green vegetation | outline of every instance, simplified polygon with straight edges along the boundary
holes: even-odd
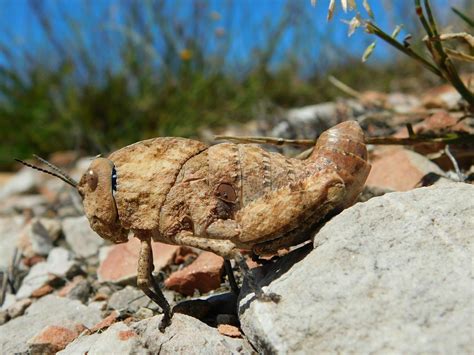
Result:
[[[232,5],[228,8],[229,13],[209,15],[211,8],[201,5],[206,2],[193,2],[194,15],[186,19],[187,23],[166,20],[168,10],[163,1],[121,2],[127,8],[119,24],[111,25],[107,23],[95,32],[96,37],[86,40],[84,30],[75,19],[64,16],[65,35],[60,35],[40,1],[31,1],[29,5],[35,14],[47,40],[43,48],[22,47],[19,53],[6,44],[0,43],[0,54],[9,61],[9,65],[0,66],[0,169],[12,167],[13,158],[28,158],[33,153],[46,156],[52,152],[60,150],[77,150],[90,154],[104,153],[135,141],[156,136],[195,136],[200,128],[211,125],[220,126],[233,122],[242,122],[255,118],[256,107],[264,105],[267,111],[277,107],[291,107],[331,100],[341,95],[326,79],[332,72],[342,81],[355,88],[376,90],[411,89],[403,79],[418,72],[419,86],[438,79],[433,76],[420,77],[418,66],[400,61],[377,65],[365,65],[360,62],[360,53],[350,54],[331,40],[330,26],[324,31],[326,38],[318,58],[319,63],[333,62],[332,66],[316,63],[314,72],[301,76],[300,66],[306,43],[322,41],[303,10],[305,3],[288,2],[288,8],[274,25],[261,28],[264,43],[254,50],[251,58],[232,58],[229,47],[234,39],[225,36],[235,24],[215,25],[215,19],[231,17]],[[276,60],[279,43],[287,32],[297,33],[301,37],[293,38],[295,51]],[[337,61],[328,53],[339,53]]]

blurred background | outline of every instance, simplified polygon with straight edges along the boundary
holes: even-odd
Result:
[[[278,110],[333,100],[342,93],[327,82],[330,74],[358,90],[417,92],[439,83],[437,78],[378,41],[374,53],[366,63],[361,62],[362,53],[375,38],[359,29],[351,38],[347,37],[348,25],[341,20],[349,20],[353,16],[342,11],[338,1],[334,18],[330,23],[326,21],[328,0],[318,0],[313,7],[310,0],[147,0],[137,1],[99,0],[0,0],[0,169],[12,168],[13,158],[27,158],[33,153],[46,156],[55,151],[74,150],[89,154],[105,153],[138,140],[158,136],[176,136],[195,137],[203,127],[220,127],[233,123],[245,122]],[[420,26],[413,9],[413,1],[391,1],[371,0],[377,24],[390,34],[399,23],[404,25],[400,38],[413,33],[412,46],[421,48]],[[474,8],[473,0],[431,0],[441,27],[454,32],[463,30],[462,24],[451,10],[452,5],[472,15]],[[357,2],[362,13],[362,0]]]

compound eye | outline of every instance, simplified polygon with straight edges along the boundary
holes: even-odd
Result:
[[[98,176],[93,170],[89,170],[86,174],[86,182],[90,189],[93,191],[97,188],[98,182]]]
[[[117,173],[115,167],[115,165],[112,170],[112,188],[113,192],[116,192],[117,190]]]

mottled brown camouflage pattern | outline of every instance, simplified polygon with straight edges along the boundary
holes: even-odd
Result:
[[[117,242],[123,242],[125,233],[130,230],[140,235],[151,235],[154,240],[172,244],[182,244],[212,251],[225,257],[231,257],[241,249],[253,250],[257,254],[273,253],[280,248],[291,246],[310,238],[311,234],[326,217],[352,204],[362,189],[370,169],[362,130],[355,121],[342,123],[323,133],[319,139],[312,155],[306,160],[290,159],[276,153],[270,153],[257,146],[225,143],[209,147],[200,142],[181,138],[156,138],[136,143],[114,152],[108,159],[95,160],[81,181],[79,189],[84,197],[84,206],[92,227],[101,237]],[[112,194],[111,171],[114,165],[117,172],[117,190]],[[93,190],[89,175],[98,175],[97,187]]]

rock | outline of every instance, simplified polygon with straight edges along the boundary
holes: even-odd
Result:
[[[97,271],[99,281],[104,282],[127,283],[136,278],[137,274],[137,266],[140,247],[140,241],[136,238],[132,238],[126,243],[120,244],[109,247],[105,247],[101,249],[100,258],[100,265]],[[152,243],[155,271],[158,271],[171,263],[180,247],[161,243]]]
[[[27,298],[16,302],[7,309],[8,314],[11,319],[15,318],[24,314],[25,310],[32,304],[32,300],[28,298]]]
[[[464,134],[474,134],[474,118],[467,117],[461,112],[456,113],[440,110],[426,117],[420,122],[413,125],[413,131],[415,134],[431,136],[442,136],[453,133]],[[428,143],[419,143],[410,147],[416,152],[423,155],[430,155],[431,160],[444,170],[448,170],[453,168],[452,162],[447,155],[443,153],[446,143],[440,142],[436,143],[430,142]],[[472,163],[474,156],[474,144],[466,142],[463,144],[450,145],[450,151],[455,158],[461,169],[468,169]],[[409,136],[407,128],[403,126],[394,136],[400,138],[405,138]]]
[[[128,326],[124,322],[115,323],[102,333],[84,336],[79,337],[62,351],[58,353],[62,355],[69,354],[86,354],[90,355],[101,354],[107,354],[111,352],[118,354],[149,354],[149,352],[141,345],[135,332]]]
[[[441,85],[426,91],[423,96],[422,101],[425,108],[430,109],[436,109],[440,108],[449,110],[457,107],[462,97],[456,89],[451,85],[447,84],[445,85]]]
[[[95,333],[91,335],[84,335],[77,338],[71,343],[63,350],[57,353],[57,355],[61,354],[62,355],[69,355],[86,354],[91,355],[93,354],[90,350],[94,345],[97,341],[98,343],[101,338],[102,334],[98,333]]]
[[[33,216],[43,216],[47,212],[48,208],[48,200],[43,196],[35,194],[36,195],[14,195],[7,198],[3,200],[0,206],[0,214],[4,215],[8,215],[21,213],[25,211],[30,211]]]
[[[53,239],[46,228],[41,222],[41,220],[37,218],[33,218],[22,230],[20,238],[18,242],[18,248],[21,252],[26,258],[30,258],[36,255],[48,255],[53,247]]]
[[[48,325],[65,327],[69,327],[69,325],[82,324],[87,327],[91,327],[101,320],[100,311],[83,305],[79,302],[59,297],[53,295],[49,295],[40,299],[29,307],[24,315],[8,322],[0,327],[0,348],[2,353],[17,353],[29,351],[27,341],[37,334]]]
[[[18,239],[24,224],[24,218],[20,216],[15,216],[13,217],[0,217],[0,271],[5,270],[8,268],[14,255],[15,250]]]
[[[29,351],[33,354],[48,354],[55,353],[63,349],[79,335],[85,328],[82,324],[78,324],[71,327],[67,327],[51,325],[47,326],[36,336],[28,341],[29,347]]]
[[[119,317],[119,313],[117,311],[113,311],[113,312],[101,321],[92,327],[89,331],[90,333],[94,333],[96,332],[101,331],[109,327],[116,322]]]
[[[7,311],[6,310],[2,310],[1,312],[0,310],[0,326],[6,323],[10,320],[10,318]]]
[[[109,300],[108,305],[109,308],[114,309],[118,311],[127,311],[130,313],[134,313],[138,311],[142,307],[147,307],[153,303],[143,292],[131,286],[127,286],[119,291],[113,293]]]
[[[69,251],[61,247],[57,247],[52,249],[46,262],[39,262],[32,267],[23,281],[16,295],[17,299],[20,299],[30,297],[36,291],[36,297],[40,297],[44,295],[44,292],[48,290],[46,287],[50,282],[56,278],[63,278],[73,276],[78,267],[74,260],[71,260],[72,256]],[[48,291],[51,292],[52,288]]]
[[[39,173],[29,168],[24,167],[15,176],[7,181],[0,189],[0,200],[3,200],[8,197],[14,195],[29,193],[37,191],[37,187],[41,179]]]
[[[192,258],[196,258],[199,253],[200,255],[201,251],[201,250],[193,248],[181,246],[179,250],[176,253],[173,262],[174,265],[187,264],[191,262]]]
[[[148,308],[142,307],[136,312],[135,311],[134,317],[137,319],[144,319],[151,318],[153,315],[154,314],[152,310]]]
[[[182,353],[203,353],[236,354],[234,353],[244,354],[253,353],[253,350],[245,340],[241,339],[235,339],[223,336],[214,328],[210,327],[196,319],[182,314],[175,314],[172,320],[172,324],[168,327],[164,333],[158,332],[158,326],[162,316],[158,316],[135,323],[131,327],[138,335],[141,341],[151,353],[173,354]]]
[[[61,235],[62,227],[61,223],[59,219],[47,218],[40,218],[39,220],[48,232],[49,236],[53,242],[57,240],[60,236]]]
[[[162,333],[157,329],[161,319],[160,315],[127,325],[123,322],[115,323],[102,333],[97,333],[90,335],[82,335],[69,345],[62,351],[58,355],[85,353],[90,355],[108,353],[113,349],[114,353],[141,354],[157,353],[164,354],[193,354],[197,353],[240,354],[255,354],[249,343],[243,339],[236,339],[221,335],[218,331],[195,319],[181,314],[175,314],[171,325]]]
[[[33,292],[39,289],[47,284],[50,279],[49,271],[49,267],[47,262],[41,262],[34,265],[30,270],[27,275],[23,280],[21,286],[18,291],[16,295],[17,299],[27,298],[31,296]]]
[[[407,191],[416,187],[423,177],[429,174],[435,174],[443,176],[444,172],[435,164],[431,162],[425,157],[412,151],[398,147],[385,147],[380,148],[375,151],[371,160],[372,167],[366,182],[367,186],[398,191]]]
[[[79,267],[77,263],[73,259],[73,255],[66,249],[62,247],[57,247],[52,249],[47,258],[48,272],[59,277],[63,278],[65,277],[69,278],[75,275],[79,271]]]
[[[236,338],[242,337],[242,335],[238,327],[232,325],[226,324],[219,324],[217,328],[220,334],[231,337]]]
[[[196,260],[186,267],[171,274],[169,278],[165,282],[165,286],[170,289],[189,296],[193,295],[196,288],[200,293],[205,293],[218,288],[221,284],[221,280],[224,264],[224,259],[216,254],[209,252],[202,252],[196,259]]]
[[[31,297],[34,298],[40,298],[44,296],[53,292],[54,290],[54,289],[51,285],[47,284],[46,284],[35,290],[31,293]]]
[[[10,293],[6,293],[5,296],[4,300],[3,298],[3,303],[0,307],[0,310],[3,311],[7,311],[9,307],[13,306],[16,302],[17,301],[15,295],[14,295]]]
[[[79,275],[75,276],[73,280],[62,288],[58,293],[58,296],[63,297],[67,297],[72,299],[78,300],[85,304],[89,298],[91,287],[90,283],[86,280],[84,276]]]
[[[71,217],[63,219],[63,232],[68,243],[75,254],[79,257],[86,258],[97,254],[100,247],[104,244],[104,240],[92,230],[88,221],[84,215],[80,217]]]
[[[438,111],[427,117],[422,121],[420,123],[413,125],[413,131],[417,134],[424,134],[441,135],[446,134],[452,132],[456,132],[473,133],[474,129],[467,124],[465,119],[460,121],[460,118],[464,116],[462,114],[458,116],[454,114],[450,113],[446,111]],[[404,134],[404,138],[408,136],[408,132],[406,127],[401,130]]]
[[[264,290],[282,295],[279,303],[256,301],[252,294],[247,294],[240,302],[241,328],[261,353],[445,353],[468,354],[474,347],[473,329],[474,325],[474,279],[472,265],[473,252],[472,245],[474,226],[472,215],[474,208],[474,186],[461,183],[454,183],[398,193],[389,193],[347,209],[327,223],[315,237],[315,249],[303,259],[299,249],[282,258],[270,267],[265,277],[259,279],[259,285],[270,284]]]

